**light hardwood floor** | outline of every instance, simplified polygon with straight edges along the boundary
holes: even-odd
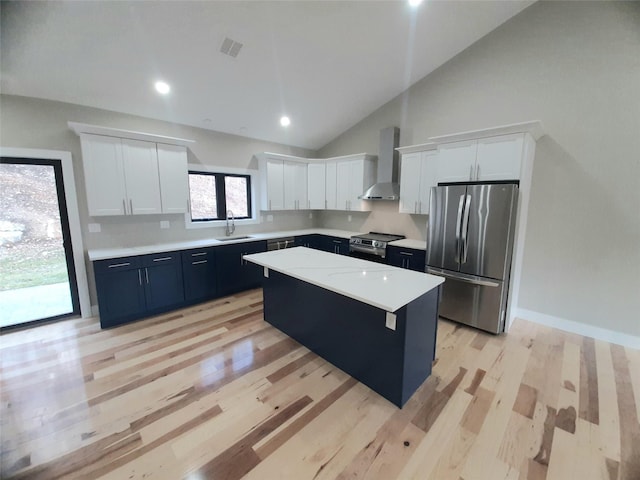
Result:
[[[502,479],[599,479],[640,480],[640,351],[517,320],[508,335],[494,336],[440,321],[434,372],[401,410],[262,321],[262,290],[255,290],[102,332],[96,319],[73,320],[1,335],[1,478],[172,479],[412,479],[495,480]]]

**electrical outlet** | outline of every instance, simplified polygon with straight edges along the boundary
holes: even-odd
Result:
[[[311,212],[309,212],[309,219],[312,219],[313,217],[313,213]]]
[[[90,233],[100,233],[101,231],[101,225],[98,223],[89,223],[88,225],[88,229]]]
[[[348,222],[351,222],[352,220],[352,215],[348,215]]]
[[[170,227],[170,222],[168,221],[160,221],[160,228],[163,229],[169,229]]]
[[[386,328],[387,328],[394,331],[396,330],[396,315],[392,313],[388,312],[386,312],[386,320],[385,324]]]
[[[269,214],[268,216],[267,214],[267,222],[273,222],[273,215]]]

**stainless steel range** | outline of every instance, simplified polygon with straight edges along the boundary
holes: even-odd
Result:
[[[386,258],[386,250],[389,242],[406,238],[402,235],[389,234],[377,232],[369,232],[371,233],[352,236],[350,239],[350,255],[374,261],[384,262]]]

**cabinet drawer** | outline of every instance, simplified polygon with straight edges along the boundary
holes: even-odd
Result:
[[[162,264],[169,264],[177,262],[181,260],[180,252],[164,252],[160,253],[145,255],[141,257],[141,267],[149,267],[156,266]]]
[[[140,257],[122,257],[118,258],[105,260],[99,260],[94,262],[94,271],[96,274],[109,273],[117,271],[124,271],[139,268],[141,265]]]
[[[405,248],[390,246],[387,249],[387,255],[389,263],[394,266],[407,269],[424,272],[425,268],[425,263],[426,251],[417,249]]]
[[[195,249],[183,251],[181,252],[181,256],[182,262],[184,266],[193,265],[200,265],[204,263],[213,262],[215,258],[214,247],[206,247],[208,248]]]

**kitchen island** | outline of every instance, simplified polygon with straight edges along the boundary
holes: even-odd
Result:
[[[439,289],[444,280],[440,277],[302,247],[248,255],[244,259],[264,267],[264,316],[266,321],[366,385],[401,408],[430,374],[435,352],[438,312]]]

